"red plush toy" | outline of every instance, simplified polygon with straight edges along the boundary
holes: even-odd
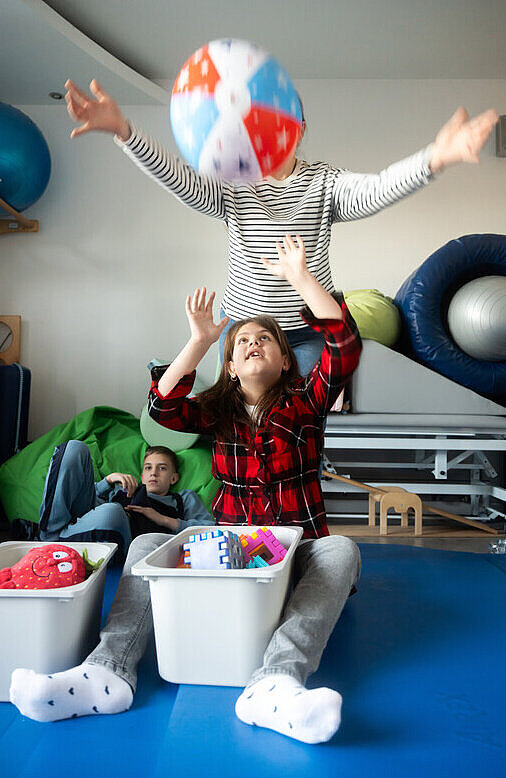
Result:
[[[11,567],[0,570],[0,589],[49,589],[69,586],[83,582],[85,578],[85,562],[76,550],[67,546],[58,544],[50,544],[34,547],[23,556],[21,560]]]

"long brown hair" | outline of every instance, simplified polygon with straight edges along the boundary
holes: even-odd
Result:
[[[253,431],[256,425],[260,426],[269,412],[282,396],[292,394],[296,383],[301,379],[296,358],[285,334],[273,317],[263,315],[236,321],[226,332],[223,361],[219,378],[213,386],[197,395],[202,411],[210,421],[210,432],[217,438],[230,442],[234,440],[234,422],[248,424]],[[246,409],[244,397],[239,380],[232,381],[229,371],[229,363],[232,359],[236,336],[241,327],[250,323],[257,324],[270,333],[280,346],[282,355],[288,357],[289,367],[281,372],[279,379],[265,391],[256,406],[254,420]]]

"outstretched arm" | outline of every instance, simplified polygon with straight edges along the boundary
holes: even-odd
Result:
[[[445,167],[462,162],[473,163],[479,163],[479,154],[498,119],[498,115],[494,109],[490,109],[471,119],[464,108],[460,107],[445,124],[438,133],[432,148],[429,166],[433,173],[441,172]]]
[[[216,179],[200,174],[176,156],[168,153],[158,142],[146,136],[130,124],[113,98],[103,90],[94,79],[90,84],[90,95],[78,88],[71,80],[67,80],[66,85],[67,90],[66,97],[67,107],[70,117],[80,125],[71,132],[72,139],[95,130],[112,134],[119,140],[125,153],[149,176],[186,205],[209,216],[226,220],[226,209],[220,182]]]
[[[185,307],[190,326],[191,334],[189,341],[163,374],[158,384],[158,391],[164,397],[176,386],[183,376],[193,371],[208,351],[211,345],[219,339],[221,333],[229,321],[227,316],[216,325],[213,320],[213,304],[215,296],[213,291],[206,301],[206,287],[195,290],[193,297],[188,296]]]
[[[299,294],[310,308],[316,318],[321,319],[342,319],[342,312],[339,305],[329,292],[325,290],[313,275],[309,272],[306,263],[304,242],[299,235],[295,235],[295,242],[288,233],[283,239],[283,245],[276,243],[279,261],[275,263],[264,258],[260,259],[266,269],[278,278],[286,279]]]
[[[433,174],[442,172],[445,167],[462,162],[478,162],[478,156],[498,118],[495,110],[491,109],[469,120],[467,112],[460,107],[447,123],[439,131],[434,142],[424,149],[400,161],[390,165],[377,174],[362,174],[336,170],[333,196],[334,204],[333,221],[348,221],[368,217],[397,202],[429,183]]]
[[[320,358],[310,373],[305,379],[304,388],[305,396],[318,414],[325,416],[330,410],[338,396],[345,382],[350,376],[357,365],[361,349],[361,342],[356,325],[343,303],[343,309],[334,297],[324,289],[321,285],[309,272],[306,267],[304,243],[300,236],[296,236],[296,243],[289,234],[283,237],[283,246],[276,244],[279,262],[273,263],[263,259],[264,266],[275,275],[289,281],[304,299],[310,309],[302,314],[303,320],[315,330],[323,333],[325,345]]]

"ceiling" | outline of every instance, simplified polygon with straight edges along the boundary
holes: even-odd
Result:
[[[50,102],[48,91],[61,89],[68,74],[82,83],[94,76],[102,80],[122,103],[165,102],[173,80],[190,54],[206,41],[224,36],[254,40],[275,55],[295,79],[329,78],[506,79],[506,0],[312,0],[142,0],[0,0],[0,99],[17,104]]]

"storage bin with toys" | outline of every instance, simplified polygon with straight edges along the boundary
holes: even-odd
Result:
[[[244,686],[255,669],[261,665],[265,649],[278,623],[289,591],[294,553],[302,534],[300,527],[274,526],[266,529],[257,526],[234,525],[218,527],[210,532],[209,527],[193,527],[178,534],[133,566],[132,573],[149,580],[159,673],[165,680],[175,683],[232,686]]]
[[[0,701],[8,701],[11,673],[17,667],[30,668],[43,673],[62,671],[82,662],[98,642],[106,567],[117,547],[116,543],[78,542],[49,543],[30,541],[9,541],[0,544],[0,622],[2,626],[2,636],[0,642]]]

